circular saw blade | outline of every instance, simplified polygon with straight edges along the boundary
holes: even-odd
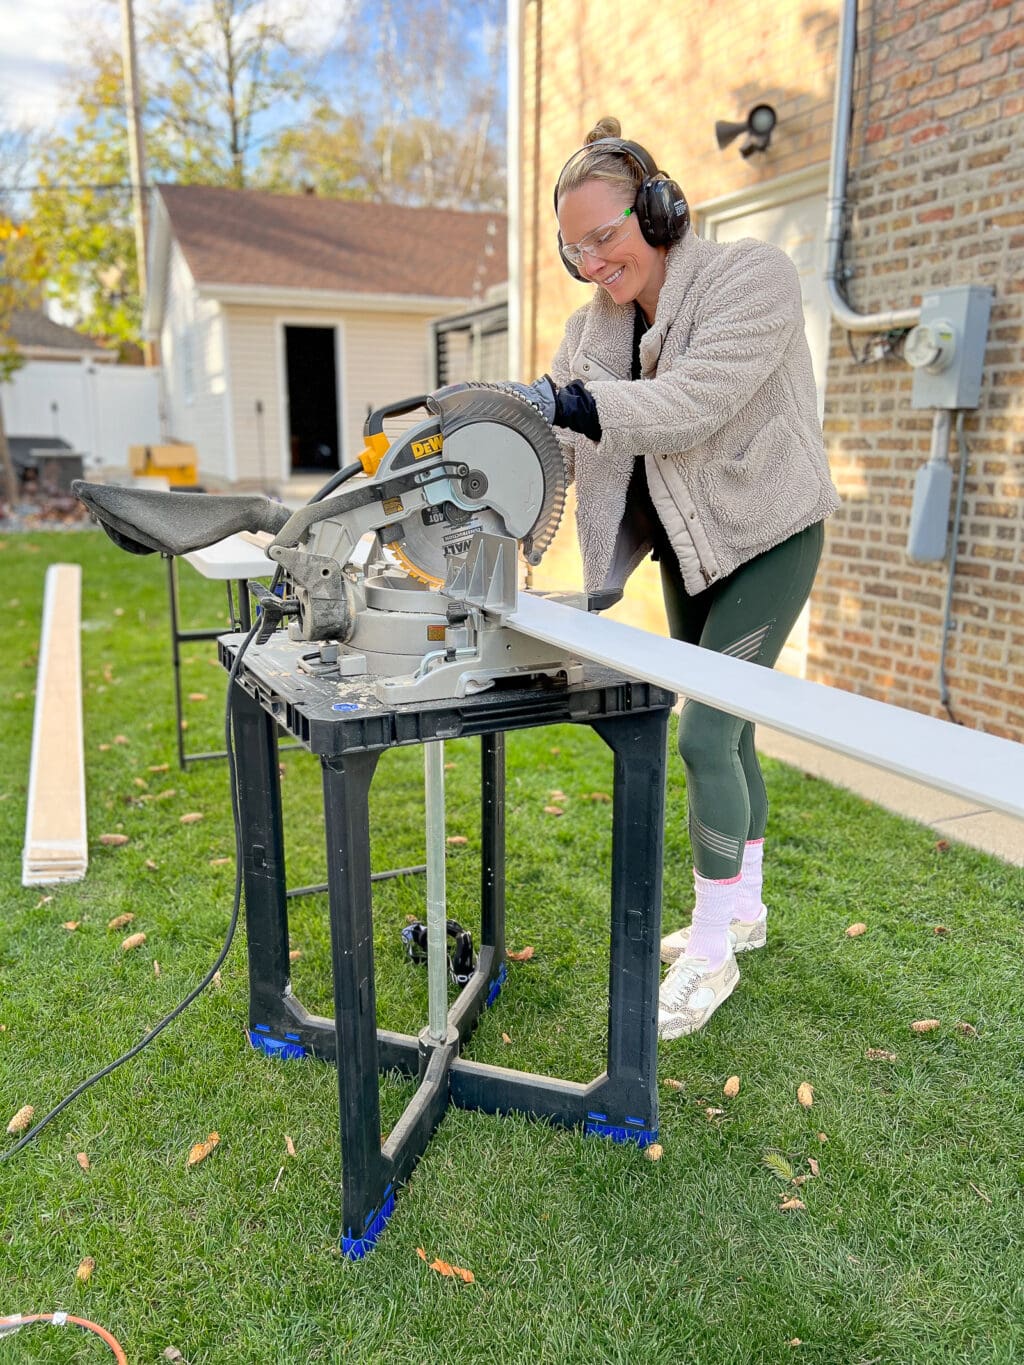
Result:
[[[486,476],[487,488],[480,498],[471,498],[464,489],[456,490],[453,501],[466,510],[492,509],[503,519],[509,533],[519,540],[528,563],[537,564],[555,536],[564,510],[567,481],[565,464],[557,438],[538,407],[517,390],[500,385],[469,383],[434,399],[439,411],[446,460],[458,460]]]
[[[389,543],[387,549],[412,578],[428,587],[437,588],[443,586],[450,560],[467,552],[474,535],[480,532],[508,535],[508,530],[498,513],[486,508],[469,515],[451,504],[445,503],[415,514],[402,523],[403,537]]]

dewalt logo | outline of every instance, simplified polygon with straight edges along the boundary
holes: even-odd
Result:
[[[443,446],[443,436],[438,433],[419,441],[414,441],[411,445],[411,450],[414,458],[419,459],[439,452]]]

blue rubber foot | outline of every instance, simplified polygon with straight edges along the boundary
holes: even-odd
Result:
[[[274,1038],[266,1025],[256,1025],[249,1033],[249,1039],[252,1046],[266,1055],[279,1060],[293,1060],[308,1057],[307,1049],[298,1041],[298,1035],[288,1034],[282,1039]]]
[[[495,979],[491,984],[485,1004],[485,1008],[490,1007],[497,998],[506,979],[508,974],[507,963],[503,962]]]
[[[341,1238],[341,1250],[344,1257],[351,1260],[363,1259],[373,1248],[395,1209],[395,1192],[389,1188],[390,1192],[386,1196],[379,1211],[374,1209],[367,1217],[367,1223],[361,1236],[354,1236],[351,1230]]]
[[[607,1115],[590,1112],[583,1126],[585,1135],[603,1137],[618,1143],[632,1143],[642,1149],[647,1147],[657,1140],[658,1130],[647,1127],[644,1120],[627,1115],[622,1123],[610,1122]]]

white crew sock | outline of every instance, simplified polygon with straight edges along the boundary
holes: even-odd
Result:
[[[734,917],[745,923],[752,923],[758,919],[764,907],[762,898],[763,882],[763,872],[762,867],[764,839],[748,841],[745,845],[741,873],[742,880],[734,911]]]
[[[730,920],[734,917],[741,884],[741,876],[724,881],[707,879],[694,871],[696,898],[686,956],[705,958],[711,971],[723,965],[730,952],[728,932]]]

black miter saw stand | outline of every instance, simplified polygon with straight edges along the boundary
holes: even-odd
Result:
[[[277,634],[247,650],[238,673],[233,704],[250,974],[250,1038],[256,1048],[285,1059],[311,1055],[336,1064],[338,1074],[344,1255],[356,1260],[370,1251],[394,1209],[396,1187],[408,1177],[450,1104],[497,1114],[519,1112],[644,1148],[657,1137],[656,1035],[667,721],[675,695],[657,686],[588,664],[581,681],[566,686],[541,678],[530,684],[425,704],[396,704],[379,701],[364,679],[317,678],[296,668],[304,647]],[[587,1085],[470,1061],[460,1054],[483,1010],[494,1002],[505,980],[505,731],[566,722],[591,726],[614,753],[607,1070]],[[368,792],[378,760],[391,747],[473,735],[481,740],[481,925],[477,967],[448,1012],[444,1037],[399,1035],[376,1027]],[[321,758],[335,1013],[333,1020],[311,1015],[291,992],[284,845],[277,743],[279,726]],[[382,1144],[378,1072],[395,1070],[419,1079],[418,1090]],[[236,634],[221,639],[221,662],[229,669],[244,638]]]

